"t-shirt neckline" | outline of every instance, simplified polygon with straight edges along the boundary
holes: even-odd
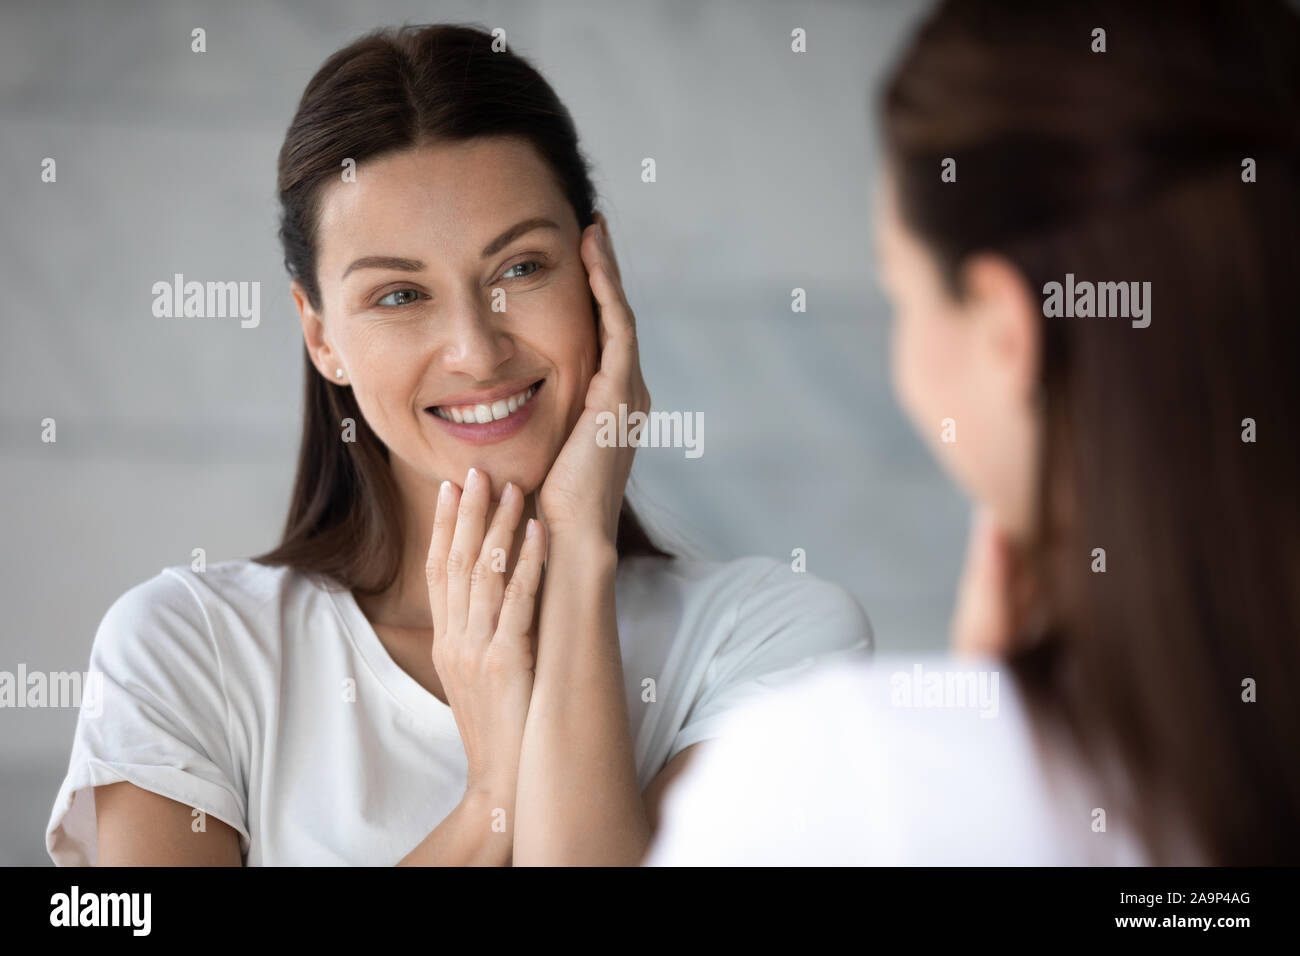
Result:
[[[351,590],[344,588],[325,588],[338,610],[356,649],[381,684],[401,705],[435,730],[460,738],[451,708],[431,693],[402,668],[390,655],[357,602]]]

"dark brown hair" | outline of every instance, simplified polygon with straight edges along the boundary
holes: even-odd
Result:
[[[1025,634],[1010,662],[1044,742],[1063,739],[1093,772],[1101,793],[1131,822],[1154,862],[1184,861],[1189,836],[1195,858],[1218,864],[1297,863],[1300,845],[1300,546],[1295,415],[1299,415],[1296,258],[1300,243],[1300,21],[1282,2],[1028,2],[949,0],[932,13],[898,67],[882,100],[886,153],[904,221],[929,247],[955,295],[961,296],[961,266],[976,252],[1000,253],[1017,266],[1034,293],[1071,272],[1081,281],[1151,281],[1151,325],[1138,330],[1123,318],[1042,318],[1041,381],[1045,412],[1037,541],[1031,561],[1049,623],[1036,643]],[[1092,573],[1092,548],[1106,549],[1106,573]],[[940,181],[944,158],[956,159],[957,182]],[[1257,681],[1258,702],[1243,702],[1246,679]],[[1096,27],[1106,30],[1106,52],[1092,52]],[[1256,161],[1258,182],[1244,182],[1244,159]],[[1256,420],[1257,441],[1242,441],[1246,418]]]
[[[424,143],[462,141],[485,136],[515,136],[530,141],[555,174],[583,230],[594,221],[595,192],[571,116],[542,76],[522,57],[509,51],[493,52],[491,34],[470,25],[430,25],[384,29],[361,38],[329,57],[306,87],[279,155],[278,190],[281,207],[280,237],[289,274],[300,283],[314,309],[322,307],[316,273],[316,228],[322,187],[339,175],[345,157],[358,163]],[[322,574],[361,594],[376,594],[392,586],[399,573],[404,540],[399,494],[390,472],[388,450],[365,422],[351,388],[329,383],[312,364],[304,344],[304,421],[296,476],[282,543],[254,561]],[[617,529],[618,555],[670,556],[653,543],[625,500]],[[345,417],[356,422],[356,442],[340,441],[340,424]]]

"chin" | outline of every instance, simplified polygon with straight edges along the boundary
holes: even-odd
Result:
[[[526,496],[540,488],[554,459],[547,458],[545,464],[539,462],[544,456],[539,452],[522,452],[503,446],[495,446],[482,449],[471,455],[458,454],[453,458],[443,458],[444,462],[451,460],[451,473],[446,476],[462,488],[468,471],[472,466],[485,473],[491,479],[491,496],[494,501],[499,499],[507,482],[514,483]],[[444,464],[441,469],[435,468],[435,473],[440,470],[445,472],[448,465]]]

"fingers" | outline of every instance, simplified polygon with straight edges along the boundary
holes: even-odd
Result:
[[[593,240],[583,244],[583,257],[588,271],[590,284],[600,307],[603,347],[609,337],[625,339],[634,344],[636,339],[634,315],[625,297],[621,281],[621,277],[607,233],[603,233],[599,227],[604,218],[600,216],[600,221],[592,228]]]
[[[426,577],[432,614],[435,641],[446,633],[447,621],[446,598],[446,579],[447,559],[457,521],[457,511],[461,491],[455,484],[445,480],[440,486],[430,546],[426,562]]]
[[[470,468],[457,511],[455,529],[446,562],[447,593],[446,603],[449,626],[453,628],[464,625],[468,619],[471,577],[481,549],[487,508],[489,503],[490,485],[485,475],[475,469]]]
[[[613,285],[603,267],[598,266],[590,275],[591,285],[601,306],[601,337],[600,372],[609,374],[617,383],[628,383],[639,377],[639,354],[629,311],[621,300],[621,293],[613,292]]]
[[[524,640],[531,630],[536,597],[540,584],[543,562],[546,550],[546,535],[541,523],[535,519],[529,519],[519,557],[502,601],[496,632],[497,638],[505,640]]]
[[[602,241],[603,248],[607,256],[610,266],[610,273],[615,282],[621,287],[621,272],[612,243],[608,222],[604,214],[596,211],[594,218],[600,227],[600,234],[598,238]]]
[[[485,538],[476,564],[471,575],[469,622],[471,632],[490,636],[495,628],[505,585],[508,557],[513,549],[514,535],[523,510],[523,496],[517,486],[507,482]]]

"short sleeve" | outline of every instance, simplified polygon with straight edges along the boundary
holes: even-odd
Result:
[[[709,663],[698,695],[669,751],[667,760],[692,745],[717,736],[724,716],[742,703],[763,697],[776,687],[785,686],[825,662],[838,660],[861,661],[873,651],[873,633],[868,619],[859,602],[844,588],[803,572],[796,572],[781,561],[765,567],[736,603],[734,624]]]
[[[219,653],[206,614],[195,592],[179,572],[169,569],[124,593],[107,611],[96,633],[67,775],[61,784],[46,832],[47,851],[57,865],[94,865],[98,854],[94,787],[124,781],[194,808],[228,824],[239,833],[241,853],[247,854],[246,801],[239,786],[227,732],[229,711]]]

